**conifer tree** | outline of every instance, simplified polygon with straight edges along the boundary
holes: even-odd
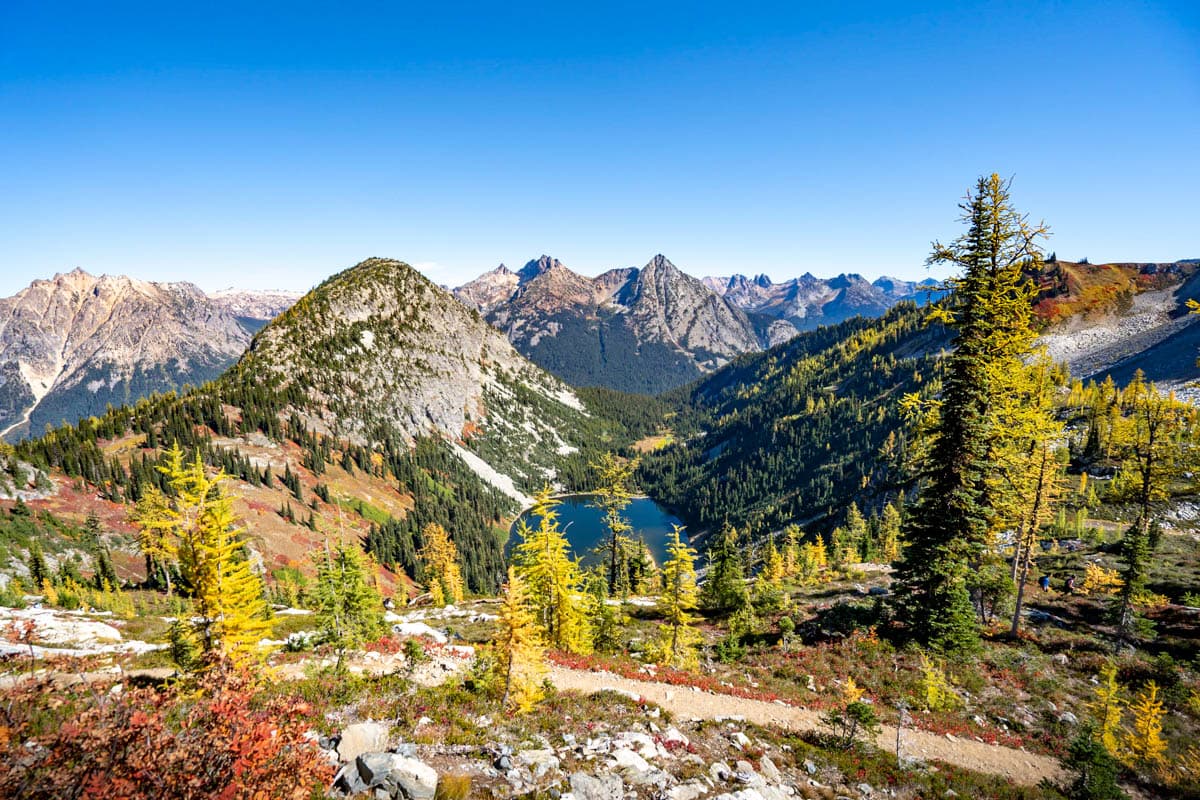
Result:
[[[622,515],[634,496],[630,484],[639,463],[637,459],[622,461],[608,451],[590,465],[596,476],[595,506],[603,512],[605,524],[609,532],[604,548],[608,565],[608,580],[610,593],[626,597],[633,588],[634,579],[629,575],[629,566],[627,554],[628,540],[633,528]]]
[[[32,584],[36,587],[41,587],[45,581],[49,578],[50,574],[40,545],[36,540],[30,543],[28,551],[28,567]]]
[[[327,546],[324,558],[317,565],[317,578],[313,598],[316,608],[316,620],[322,641],[333,645],[337,655],[337,669],[341,669],[345,652],[372,640],[384,631],[384,622],[382,601],[372,579],[373,570],[359,549],[340,544],[331,550]]]
[[[417,553],[419,559],[426,588],[432,595],[435,606],[462,602],[464,595],[464,583],[459,562],[459,555],[455,544],[443,527],[436,523],[428,523],[422,531],[423,546]]]
[[[887,503],[881,513],[878,524],[879,552],[878,556],[882,562],[890,563],[898,560],[901,552],[901,542],[900,535],[902,520],[899,512],[892,503]]]
[[[1147,383],[1139,369],[1130,384],[1120,393],[1120,415],[1113,426],[1111,447],[1124,459],[1112,486],[1118,499],[1133,504],[1138,514],[1126,532],[1122,547],[1125,564],[1117,618],[1120,633],[1127,637],[1132,635],[1136,616],[1134,606],[1145,592],[1145,583],[1154,547],[1153,527],[1155,505],[1169,497],[1170,485],[1187,466],[1193,454],[1189,437],[1194,428],[1195,410],[1170,395],[1162,396],[1153,384]]]
[[[799,569],[800,541],[803,537],[803,533],[798,525],[790,524],[784,528],[784,545],[782,554],[784,574],[787,578],[797,576]]]
[[[1095,699],[1088,707],[1096,721],[1095,736],[1111,754],[1117,754],[1119,745],[1117,735],[1120,729],[1124,704],[1123,691],[1117,680],[1117,666],[1110,660],[1100,670],[1100,682],[1095,690]]]
[[[1019,634],[1026,588],[1040,530],[1048,522],[1053,504],[1061,492],[1061,466],[1055,456],[1056,444],[1065,426],[1053,413],[1057,385],[1052,375],[1053,364],[1043,355],[1026,368],[1014,369],[998,382],[1009,381],[1008,388],[1000,392],[1006,412],[1002,414],[1007,423],[997,434],[993,449],[997,470],[997,485],[993,495],[1009,499],[1006,512],[999,515],[1000,520],[1015,531],[1012,573],[1015,578],[1016,594],[1010,631],[1013,636]]]
[[[244,556],[231,500],[220,488],[225,476],[221,473],[209,478],[198,452],[193,462],[184,465],[181,448],[176,444],[167,452],[164,465],[159,467],[173,495],[169,499],[161,493],[147,495],[145,505],[140,504],[134,517],[141,527],[142,541],[150,541],[158,554],[175,553],[179,573],[191,591],[198,620],[195,625],[201,648],[206,655],[219,654],[238,661],[252,655],[267,628],[263,583]]]
[[[514,552],[514,567],[529,591],[536,619],[544,632],[546,642],[553,647],[576,653],[585,653],[591,650],[591,635],[582,597],[583,576],[578,562],[570,556],[570,545],[558,524],[557,501],[552,498],[548,487],[536,494],[529,516],[538,518],[537,528],[531,528],[523,517],[517,528],[518,543]]]
[[[608,653],[620,650],[620,630],[628,620],[617,605],[613,605],[608,602],[607,570],[602,564],[585,573],[585,612],[591,624],[592,648],[595,652]]]
[[[659,600],[659,609],[665,622],[661,630],[660,650],[662,663],[673,667],[690,668],[696,664],[695,645],[699,639],[697,632],[690,626],[693,620],[691,613],[697,606],[698,594],[694,562],[697,553],[681,538],[682,529],[676,524],[668,541],[668,558],[663,568],[664,588]]]
[[[746,586],[743,563],[738,543],[738,531],[726,522],[708,547],[709,570],[701,592],[701,606],[707,610],[720,613],[735,612],[749,606],[749,597]]]
[[[1166,714],[1166,710],[1159,696],[1159,688],[1156,681],[1150,680],[1129,707],[1133,717],[1133,724],[1126,737],[1126,747],[1134,763],[1143,767],[1162,767],[1166,761],[1167,745],[1162,736],[1162,721]]]
[[[1032,225],[1011,206],[1008,184],[995,174],[980,179],[961,207],[969,231],[948,246],[935,242],[928,263],[956,265],[963,273],[951,281],[952,292],[934,315],[955,331],[954,350],[945,360],[943,387],[929,445],[919,469],[921,487],[917,505],[909,515],[903,533],[907,551],[897,566],[896,614],[912,639],[945,651],[965,651],[978,647],[978,633],[970,591],[971,570],[981,561],[995,513],[988,489],[989,445],[993,430],[993,379],[1005,365],[1020,364],[1035,339],[1031,324],[1033,288],[1022,271],[1039,267],[1042,258],[1036,242],[1048,232],[1044,225]]]
[[[787,597],[783,584],[784,569],[782,556],[775,546],[773,536],[768,535],[764,547],[763,562],[754,581],[753,601],[757,607],[769,610],[781,610],[787,605]]]
[[[869,548],[867,523],[856,503],[852,501],[847,511],[845,523],[845,551],[842,557],[842,563],[856,562],[866,557],[865,551]]]
[[[533,602],[530,592],[520,574],[511,565],[508,570],[508,580],[503,590],[498,623],[499,630],[496,641],[497,655],[497,670],[504,686],[502,706],[520,713],[529,712],[542,697],[541,677],[544,672],[544,642],[532,608]]]

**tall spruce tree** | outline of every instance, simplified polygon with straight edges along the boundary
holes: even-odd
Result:
[[[373,565],[369,566],[366,558],[359,548],[340,544],[332,550],[327,547],[324,559],[317,564],[317,579],[314,595],[316,610],[316,621],[323,641],[332,645],[337,653],[336,669],[340,671],[346,651],[370,641],[385,630],[382,600],[372,581]]]
[[[1035,336],[1031,326],[1033,287],[1024,270],[1040,268],[1041,254],[1037,242],[1049,232],[1043,224],[1033,225],[1011,205],[1008,183],[995,174],[980,178],[961,206],[968,232],[948,245],[935,242],[928,264],[949,264],[962,272],[950,281],[951,294],[935,309],[935,318],[955,330],[954,351],[945,359],[943,389],[929,444],[919,468],[921,487],[918,500],[903,529],[905,553],[897,568],[896,612],[910,638],[943,651],[968,651],[978,646],[978,634],[971,594],[972,569],[982,558],[993,523],[994,503],[988,480],[990,439],[997,421],[993,414],[993,385],[995,376],[1029,352]]]

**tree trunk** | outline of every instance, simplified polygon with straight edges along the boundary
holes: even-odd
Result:
[[[1019,634],[1025,587],[1032,559],[1042,502],[1046,484],[1047,470],[1050,455],[1048,443],[1044,443],[1035,493],[1034,503],[1026,530],[1019,536],[1018,547],[1022,552],[1021,567],[1010,634],[1015,637]],[[1014,559],[1014,569],[1016,564]]]

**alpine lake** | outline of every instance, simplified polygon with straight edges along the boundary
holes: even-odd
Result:
[[[581,558],[584,566],[592,566],[601,560],[597,550],[607,540],[608,530],[604,523],[603,514],[594,504],[594,495],[576,494],[558,498],[559,504],[556,508],[560,530],[565,532],[575,557]],[[682,525],[682,521],[649,497],[634,497],[621,515],[632,527],[631,538],[644,540],[656,563],[660,565],[665,563],[669,538],[674,525]],[[510,552],[517,540],[516,531],[522,519],[531,527],[536,527],[541,519],[526,509],[513,525],[506,550]],[[686,532],[683,538],[687,541]]]

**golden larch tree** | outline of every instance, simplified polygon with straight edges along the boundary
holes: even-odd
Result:
[[[542,697],[541,679],[544,673],[544,642],[533,611],[529,590],[519,574],[511,565],[508,570],[508,579],[503,591],[498,623],[499,631],[496,639],[497,669],[504,688],[502,702],[503,707],[522,713],[530,711]]]
[[[419,559],[426,588],[431,594],[435,606],[462,602],[464,595],[464,584],[456,546],[442,525],[430,522],[422,531],[423,546],[417,554]]]
[[[660,635],[661,662],[672,667],[690,668],[696,665],[697,658],[695,646],[701,638],[692,626],[694,619],[691,613],[697,607],[699,594],[695,569],[696,552],[682,538],[682,527],[675,525],[668,543],[668,558],[662,570],[664,587],[658,603],[664,622]]]

